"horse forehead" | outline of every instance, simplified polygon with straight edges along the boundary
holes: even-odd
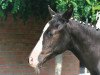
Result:
[[[49,21],[45,26],[43,30],[43,34],[49,27],[50,25]]]

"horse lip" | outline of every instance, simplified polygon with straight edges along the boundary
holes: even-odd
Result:
[[[38,66],[34,68],[36,75],[39,75],[40,73],[40,68]]]
[[[39,64],[36,66],[31,65],[33,64],[29,64],[33,69],[34,67],[34,70],[36,74],[36,75],[40,75],[40,69]]]
[[[41,68],[44,63],[45,63],[46,59],[45,57],[43,60],[44,61],[39,62],[38,67]]]
[[[38,65],[39,68],[43,67],[41,66],[46,62],[46,58],[52,53],[47,53],[49,54],[46,54],[43,60],[44,61],[41,61]]]
[[[35,66],[30,63],[28,64],[36,70],[34,71],[38,71],[37,68],[38,68],[39,70],[46,61],[46,58],[52,53],[47,53],[49,54],[46,54],[42,61],[41,61]]]

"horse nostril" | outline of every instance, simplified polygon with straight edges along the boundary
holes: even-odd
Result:
[[[29,64],[32,64],[33,60],[33,58],[31,57],[29,57]]]
[[[33,61],[33,58],[31,56],[30,61]]]

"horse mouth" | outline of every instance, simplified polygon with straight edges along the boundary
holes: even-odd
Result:
[[[36,74],[37,75],[41,74],[40,73],[40,71],[43,66],[49,58],[50,54],[44,56],[43,57],[41,56],[39,56],[43,58],[38,58],[42,60],[38,60],[38,63],[36,64],[32,63],[34,62],[31,58],[29,64],[32,68],[33,66],[34,71]]]
[[[39,75],[40,73],[40,69],[42,66],[41,67],[39,63],[37,66],[33,66],[32,64],[28,64],[33,68],[33,72],[34,71],[36,75]]]
[[[35,67],[34,70],[36,74],[37,75],[41,74],[40,73],[40,68],[39,67]]]
[[[29,62],[29,65],[33,68],[35,73],[37,74],[35,75],[39,75],[40,74],[40,70],[45,62],[46,59],[42,59],[44,60],[35,65],[34,64]],[[33,62],[33,61],[32,60],[32,62]]]
[[[31,64],[30,66],[34,68],[34,71],[36,75],[40,75],[40,71],[43,66],[43,64],[46,62],[44,61],[40,62],[36,67],[33,67]]]

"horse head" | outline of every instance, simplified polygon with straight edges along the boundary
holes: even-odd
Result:
[[[67,24],[71,16],[73,11],[73,7],[69,7],[67,11],[63,14],[57,13],[55,12],[48,6],[49,11],[51,15],[52,19],[49,21],[48,22],[45,26],[43,30],[43,32],[39,40],[34,48],[31,53],[29,57],[29,64],[37,70],[35,71],[39,71],[39,67],[44,63],[50,59],[54,57],[59,54],[63,53],[67,48],[71,40],[70,36],[68,32],[70,32],[65,28],[67,28]]]

